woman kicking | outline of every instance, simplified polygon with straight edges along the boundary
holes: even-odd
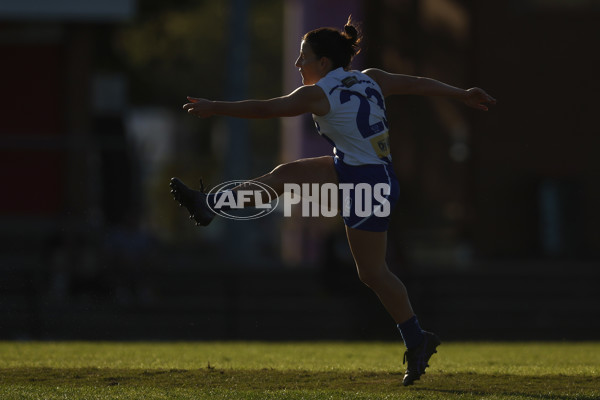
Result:
[[[495,104],[495,100],[480,88],[460,89],[432,79],[391,73],[373,68],[361,72],[349,69],[352,59],[359,51],[360,36],[350,20],[341,32],[332,28],[320,28],[304,34],[296,64],[302,77],[303,85],[288,95],[265,100],[250,100],[227,102],[188,97],[189,102],[182,107],[189,113],[202,118],[218,115],[243,118],[275,118],[311,113],[319,134],[333,145],[333,155],[298,160],[280,165],[267,174],[231,190],[252,189],[254,183],[268,185],[279,195],[283,194],[285,184],[332,184],[349,189],[340,192],[338,207],[342,213],[348,240],[360,279],[375,292],[397,325],[407,348],[405,359],[408,363],[402,384],[410,385],[423,374],[440,341],[436,334],[422,330],[411,306],[405,286],[388,268],[385,260],[390,211],[399,199],[399,185],[393,169],[389,143],[389,129],[385,111],[385,98],[392,95],[410,95],[442,96],[457,99],[474,108],[487,111],[487,104]],[[206,194],[189,188],[177,178],[173,178],[170,184],[175,200],[185,207],[198,225],[208,225],[214,216],[220,197],[231,193]],[[372,204],[372,211],[366,215],[357,208],[358,204]],[[377,190],[354,190],[359,184],[363,187],[379,188],[379,196],[375,196]],[[244,204],[253,206],[252,198]]]

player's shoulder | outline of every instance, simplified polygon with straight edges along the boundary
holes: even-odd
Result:
[[[305,101],[317,101],[323,98],[325,94],[323,88],[317,84],[312,85],[304,85],[299,87],[295,90],[289,95],[286,97],[290,98],[294,98],[301,99]]]
[[[330,72],[317,83],[318,85],[322,87],[328,92],[332,91],[339,88],[350,88],[357,84],[363,86],[365,85],[370,86],[377,82],[363,71],[339,68]]]
[[[367,76],[379,84],[380,82],[384,81],[388,73],[380,69],[374,68],[369,68],[364,70],[361,73]]]

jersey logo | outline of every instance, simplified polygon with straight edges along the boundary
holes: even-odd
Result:
[[[370,139],[370,142],[375,152],[379,158],[384,158],[389,156],[391,152],[390,145],[389,132],[387,131],[381,135],[376,136]]]
[[[345,87],[346,86],[348,88],[358,83],[358,79],[357,78],[353,76],[349,76],[341,81]]]

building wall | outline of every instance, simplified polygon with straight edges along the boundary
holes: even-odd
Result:
[[[445,0],[421,1],[373,1],[366,3],[367,51],[368,63],[394,72],[428,76],[462,87],[481,86],[498,99],[498,104],[487,113],[472,110],[457,102],[408,96],[388,100],[389,119],[392,127],[392,147],[395,166],[403,189],[400,203],[393,220],[392,241],[397,258],[423,264],[469,265],[478,259],[516,257],[552,257],[597,258],[600,237],[594,228],[600,222],[596,205],[600,196],[597,184],[600,168],[596,154],[599,144],[593,107],[598,84],[593,78],[599,60],[591,38],[600,19],[599,7],[589,2],[476,2]]]
[[[63,177],[66,152],[59,144],[64,136],[64,122],[62,116],[62,110],[61,69],[63,65],[64,48],[59,42],[45,40],[11,43],[5,35],[4,41],[0,42],[0,52],[4,61],[0,64],[0,73],[3,94],[0,98],[1,121],[0,130],[0,179],[13,195],[0,196],[0,211],[3,216],[28,214],[49,216],[58,213],[64,200],[63,191]],[[8,28],[0,31],[6,35]]]
[[[472,116],[472,124],[476,132],[474,145],[476,158],[472,166],[473,239],[481,254],[502,256],[506,255],[590,257],[598,255],[600,236],[595,228],[600,221],[596,205],[600,199],[600,188],[597,184],[600,173],[600,162],[596,154],[600,146],[593,106],[598,88],[597,80],[593,80],[600,58],[593,44],[594,33],[600,20],[600,10],[589,3],[582,3],[578,6],[545,6],[539,2],[523,3],[477,3],[471,7],[474,21],[472,63],[477,83],[488,88],[498,99],[498,105],[492,114]]]

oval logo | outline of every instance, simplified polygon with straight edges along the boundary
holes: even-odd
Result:
[[[214,205],[207,202],[208,207],[217,215],[230,219],[239,220],[250,220],[260,218],[269,214],[275,210],[279,202],[279,198],[275,190],[268,185],[257,181],[232,180],[220,184],[212,188],[206,195],[217,195]],[[249,215],[236,215],[232,212],[243,209],[252,210]],[[245,189],[239,188],[234,192],[232,189],[245,184],[252,185],[253,189]],[[266,194],[266,198],[262,199],[264,194]],[[276,201],[273,205],[270,202]]]

